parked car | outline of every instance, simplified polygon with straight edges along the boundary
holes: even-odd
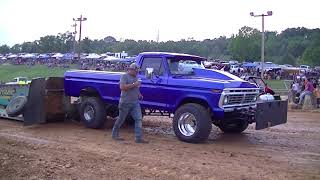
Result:
[[[231,60],[230,59],[229,64],[239,64],[239,62],[235,60]]]
[[[236,73],[240,71],[241,72],[245,71],[244,70],[243,68],[236,64],[232,64],[231,66],[230,64],[230,68],[229,72],[232,73]]]
[[[301,71],[306,72],[310,72],[311,70],[310,66],[306,65],[300,65],[299,67]]]
[[[200,64],[195,61],[189,60],[185,60],[187,61],[181,60],[183,61],[179,62],[179,71],[181,72],[188,73],[192,72],[194,68],[205,69],[205,68],[201,62]]]
[[[17,77],[15,78],[11,81],[4,84],[11,85],[9,84],[13,85],[11,84],[18,85],[30,84],[31,82],[32,81],[27,79],[29,78],[25,77]]]

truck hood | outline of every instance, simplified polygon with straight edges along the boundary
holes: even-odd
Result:
[[[206,88],[215,89],[219,89],[221,90],[227,88],[257,88],[256,85],[255,85],[236,76],[224,71],[207,69],[194,69],[194,75],[191,76],[187,76],[173,77],[171,82],[168,84],[181,85],[185,85],[183,86],[189,85],[194,87],[203,88],[208,89]]]

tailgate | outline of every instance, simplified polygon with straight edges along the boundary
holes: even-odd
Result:
[[[278,100],[280,101],[275,101],[267,102],[257,103],[257,107],[255,115],[256,126],[256,130],[264,129],[270,127],[286,123],[287,121],[287,117],[288,101],[284,101]]]

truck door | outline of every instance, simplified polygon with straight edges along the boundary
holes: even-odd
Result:
[[[167,98],[166,87],[168,79],[168,75],[166,71],[165,70],[165,66],[164,59],[161,57],[144,56],[142,60],[141,71],[139,75],[139,78],[141,78],[142,82],[140,89],[141,94],[145,97],[144,98],[141,102],[141,104],[145,107],[150,108],[154,108],[158,109],[161,108],[165,109],[167,106]],[[152,79],[146,79],[145,74],[146,68],[153,68],[154,70],[154,75]]]

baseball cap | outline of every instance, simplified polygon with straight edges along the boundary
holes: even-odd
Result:
[[[127,68],[129,69],[136,70],[134,71],[139,71],[140,70],[139,66],[135,63],[131,63],[133,64],[129,64],[131,65]]]

